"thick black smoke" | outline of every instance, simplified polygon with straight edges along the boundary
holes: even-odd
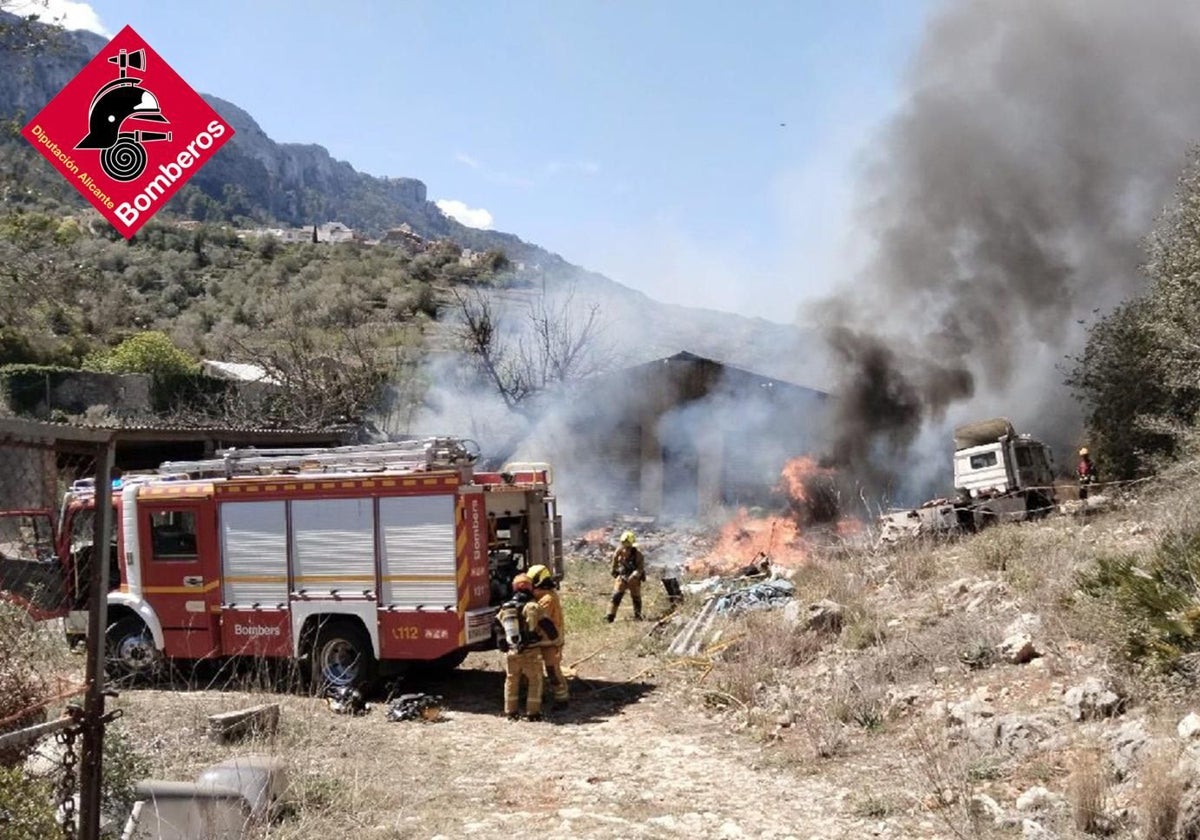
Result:
[[[871,152],[861,194],[861,216],[871,249],[866,271],[854,287],[818,309],[841,378],[837,455],[844,464],[874,447],[903,451],[929,422],[951,414],[1002,413],[1061,447],[1074,441],[1081,427],[1060,367],[1081,345],[1085,321],[1140,290],[1140,244],[1167,200],[1190,146],[1200,141],[1200,2],[1171,0],[1142,4],[1119,0],[955,0],[933,17],[909,74],[905,101]]]

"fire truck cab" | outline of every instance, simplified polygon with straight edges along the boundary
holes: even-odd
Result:
[[[127,475],[113,482],[113,565],[108,596],[107,662],[113,678],[151,676],[171,660],[201,660],[234,656],[299,661],[317,686],[365,685],[381,674],[416,662],[454,668],[470,651],[494,647],[493,618],[514,574],[540,562],[562,574],[561,521],[551,491],[551,468],[544,463],[507,465],[501,472],[474,472],[477,452],[457,438],[434,439],[320,450],[227,450],[215,460],[165,463],[153,475]],[[95,493],[89,480],[75,483],[64,500],[58,545],[73,609],[67,628],[86,627],[87,580]]]

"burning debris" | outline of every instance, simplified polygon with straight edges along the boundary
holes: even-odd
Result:
[[[800,526],[788,516],[753,516],[744,509],[739,509],[733,518],[724,525],[711,549],[703,556],[692,559],[687,566],[688,570],[699,575],[722,575],[741,568],[751,559],[764,557],[781,566],[794,568],[804,564],[809,548],[808,542],[801,534]]]
[[[781,480],[776,490],[786,496],[790,510],[795,518],[803,524],[835,522],[840,514],[840,494],[836,481],[836,474],[833,468],[818,465],[814,459],[808,456],[799,456],[786,462],[781,472]]]
[[[610,558],[621,532],[634,523],[648,568],[656,571],[674,603],[680,596],[672,587],[683,571],[698,577],[765,574],[774,568],[793,569],[803,566],[815,548],[862,538],[865,525],[843,516],[837,472],[806,455],[787,460],[774,486],[775,512],[759,508],[738,508],[715,534],[690,528],[667,528],[647,517],[638,518],[636,524],[627,518],[588,530],[577,537],[571,545],[578,556],[602,563]]]

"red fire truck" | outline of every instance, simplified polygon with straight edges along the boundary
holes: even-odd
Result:
[[[416,662],[454,668],[471,651],[493,647],[492,625],[496,607],[508,597],[512,575],[540,562],[562,573],[561,527],[547,463],[513,464],[498,472],[475,472],[476,449],[455,438],[432,439],[320,450],[227,450],[214,460],[164,463],[154,475],[128,475],[114,482],[113,563],[108,599],[107,663],[114,678],[140,678],[156,673],[169,660],[201,660],[235,655],[300,661],[317,686],[363,685],[382,673]],[[76,608],[86,605],[95,490],[87,480],[75,483],[63,502],[57,547],[67,577],[66,592]],[[68,629],[86,627],[77,611],[68,620]]]

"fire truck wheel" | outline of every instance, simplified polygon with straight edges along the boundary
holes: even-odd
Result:
[[[375,677],[376,663],[369,639],[359,626],[345,621],[331,621],[318,628],[314,643],[312,657],[312,685],[320,693],[331,687],[353,686],[362,690],[370,687]]]
[[[106,673],[114,680],[129,682],[148,681],[160,672],[162,665],[162,654],[155,646],[153,637],[148,627],[137,617],[127,616],[110,625],[106,634]]]

